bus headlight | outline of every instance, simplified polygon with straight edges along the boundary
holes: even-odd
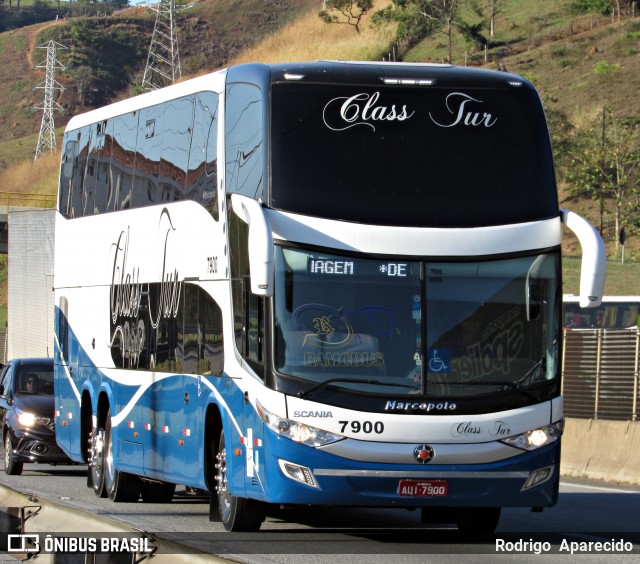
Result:
[[[256,401],[256,406],[258,413],[265,424],[275,432],[292,440],[312,447],[319,447],[342,440],[346,437],[336,434],[288,419],[274,414],[265,409],[260,403]]]
[[[564,419],[550,425],[530,430],[526,432],[501,440],[505,443],[517,448],[530,451],[544,446],[559,440],[562,434],[564,426]]]

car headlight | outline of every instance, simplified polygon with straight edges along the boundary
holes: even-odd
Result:
[[[27,427],[31,427],[35,425],[38,419],[33,413],[27,412],[17,409],[16,410],[17,418],[20,425]]]
[[[342,440],[346,437],[336,434],[314,427],[284,418],[274,414],[265,409],[260,403],[256,401],[256,406],[258,413],[265,424],[271,429],[280,435],[302,444],[313,447],[319,447]]]
[[[530,451],[544,446],[559,440],[563,432],[564,426],[564,419],[563,419],[552,424],[542,427],[534,429],[528,431],[502,440],[505,443],[517,448]]]

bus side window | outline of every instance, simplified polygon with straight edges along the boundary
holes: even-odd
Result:
[[[210,92],[199,93],[196,99],[191,147],[189,158],[189,166],[187,177],[186,197],[199,202],[205,206],[215,220],[219,220],[219,212],[217,192],[217,168],[218,98],[217,94]]]
[[[218,375],[222,373],[223,367],[223,351],[222,312],[217,304],[201,287],[186,283],[184,287],[182,307],[184,312],[178,314],[178,318],[182,320],[183,326],[180,336],[183,353],[183,369],[185,373],[209,375]]]
[[[143,207],[159,201],[158,194],[158,178],[161,154],[162,133],[165,105],[161,104],[140,110],[136,147],[136,172],[132,189],[132,207]]]
[[[131,195],[134,173],[138,116],[139,112],[132,112],[112,119],[113,127],[113,140],[111,156],[111,166],[110,173],[111,191],[107,206],[109,212],[131,208]]]
[[[238,193],[257,200],[262,199],[263,195],[263,177],[266,166],[265,159],[263,123],[263,103],[261,90],[255,85],[243,83],[233,83],[227,85],[227,103],[225,126],[226,154],[226,176],[225,183],[227,193]]]
[[[96,175],[96,183],[94,197],[94,213],[99,214],[107,211],[107,206],[108,196],[111,189],[110,180],[110,161],[112,141],[111,128],[110,121],[105,120],[99,123],[97,132],[99,141],[97,148],[97,157],[98,161]]]
[[[250,283],[247,276],[244,286],[245,314],[245,325],[246,329],[245,334],[245,345],[246,355],[249,360],[258,365],[263,365],[264,319],[263,310],[265,299],[250,292]],[[259,370],[259,375],[263,370]]]
[[[60,178],[59,198],[58,207],[61,214],[65,217],[69,217],[71,213],[71,201],[74,173],[77,165],[78,147],[78,141],[67,137],[66,139],[64,152],[62,158]]]
[[[88,160],[89,143],[91,135],[90,135],[90,126],[86,126],[77,131],[77,157],[72,184],[71,204],[70,217],[82,217],[84,208],[84,190],[85,176]]]
[[[159,177],[159,183],[162,201],[177,201],[185,199],[185,190],[192,130],[194,98],[189,96],[167,102],[163,105],[164,125],[162,129],[161,155]]]

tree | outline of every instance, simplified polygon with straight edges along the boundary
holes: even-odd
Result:
[[[489,19],[489,34],[492,39],[495,37],[495,18],[500,9],[501,0],[488,0],[487,8]]]
[[[392,5],[385,9],[381,10],[375,14],[374,21],[395,21],[399,23],[398,39],[404,39],[414,43],[436,31],[440,31],[447,36],[447,44],[448,62],[452,62],[452,39],[454,30],[468,30],[469,26],[462,21],[459,15],[459,9],[468,0],[392,0]]]
[[[318,14],[321,19],[327,23],[332,24],[345,24],[353,26],[358,34],[360,31],[360,24],[363,17],[372,9],[374,0],[325,0],[323,5],[324,9]]]
[[[580,133],[573,153],[567,178],[572,185],[571,192],[576,195],[586,195],[597,201],[600,206],[600,230],[603,231],[603,216],[607,203],[611,202],[614,208],[616,248],[618,244],[617,236],[624,222],[623,213],[637,209],[640,192],[640,132],[637,125],[616,117],[604,108],[598,120],[592,120],[588,127]]]

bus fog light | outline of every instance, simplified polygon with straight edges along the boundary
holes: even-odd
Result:
[[[524,491],[533,487],[539,485],[548,481],[553,475],[555,465],[550,466],[533,471],[520,491]]]
[[[283,473],[288,477],[298,482],[317,488],[319,487],[310,469],[306,467],[280,459],[278,462]]]

